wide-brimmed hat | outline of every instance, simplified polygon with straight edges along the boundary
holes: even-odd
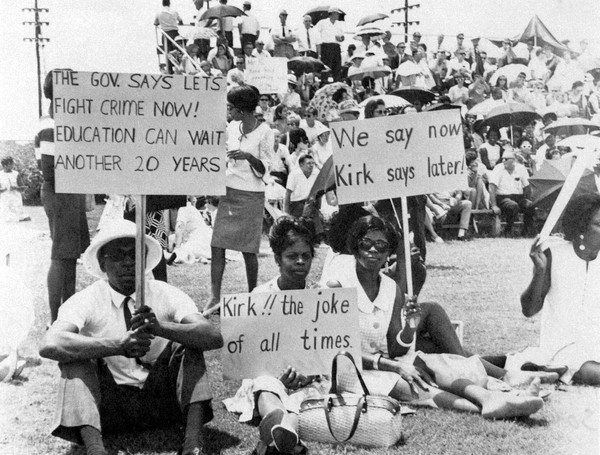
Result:
[[[288,84],[296,85],[297,86],[298,84],[296,76],[292,74],[288,74],[287,76],[287,80]]]
[[[136,227],[135,223],[125,220],[117,219],[103,227],[93,240],[82,256],[83,265],[87,272],[96,277],[102,279],[107,279],[106,273],[101,270],[98,258],[98,253],[103,246],[114,240],[125,238],[136,238]],[[158,264],[162,257],[162,249],[158,241],[145,234],[145,242],[147,250],[146,263],[146,273],[151,272]]]

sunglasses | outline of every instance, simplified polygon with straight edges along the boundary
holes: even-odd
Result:
[[[260,98],[260,101],[269,101],[269,99],[267,98]]]
[[[370,250],[374,247],[377,252],[382,253],[389,251],[390,247],[389,242],[380,240],[376,241],[366,238],[362,238],[358,244],[359,249],[366,251]]]
[[[119,249],[117,250],[109,251],[103,254],[103,257],[109,259],[114,262],[121,262],[128,258],[135,261],[136,249],[128,250],[123,250]]]

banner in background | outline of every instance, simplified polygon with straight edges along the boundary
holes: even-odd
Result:
[[[288,71],[286,58],[276,58],[261,59],[253,58],[247,59],[246,69],[244,72],[244,83],[255,86],[261,94],[279,94],[287,93],[288,89],[287,75]]]

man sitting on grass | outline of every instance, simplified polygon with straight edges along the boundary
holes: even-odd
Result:
[[[106,454],[101,433],[145,430],[167,425],[184,424],[185,432],[181,454],[204,454],[203,425],[212,419],[211,398],[203,352],[220,348],[223,344],[222,335],[197,310],[195,303],[183,292],[164,282],[152,280],[146,281],[144,306],[135,309],[135,247],[136,225],[128,221],[118,220],[101,230],[82,257],[88,272],[101,279],[72,297],[60,307],[58,318],[48,331],[40,349],[40,356],[58,361],[61,373],[57,419],[53,435],[84,445],[88,455]],[[162,251],[157,241],[146,235],[147,255],[146,272],[151,271],[159,262]]]

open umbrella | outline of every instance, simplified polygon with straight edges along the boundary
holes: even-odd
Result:
[[[468,114],[479,116],[484,116],[488,115],[490,111],[494,108],[499,106],[505,103],[505,101],[501,99],[500,100],[496,100],[489,98],[477,104],[471,108],[468,112]]]
[[[359,40],[363,38],[362,37],[366,36],[370,37],[374,37],[383,35],[385,32],[381,29],[377,27],[371,26],[365,26],[363,27],[362,27],[355,33],[354,38]]]
[[[363,26],[367,24],[388,18],[389,18],[389,16],[385,14],[381,13],[376,13],[374,14],[368,15],[360,19],[358,23],[357,22],[357,27]]]
[[[356,80],[360,81],[366,77],[371,77],[374,79],[376,79],[390,75],[393,71],[387,66],[373,66],[371,67],[359,68],[359,70],[351,75],[347,76],[351,80]]]
[[[369,101],[376,100],[382,100],[385,104],[386,108],[405,107],[411,104],[403,98],[395,96],[389,95],[378,95],[367,98],[358,105],[364,108]]]
[[[553,122],[544,128],[543,129],[544,133],[558,134],[570,136],[576,135],[585,136],[580,134],[582,129],[588,133],[595,130],[600,130],[600,125],[584,118],[562,118]]]
[[[510,64],[502,67],[495,71],[490,78],[489,84],[492,86],[496,85],[498,77],[502,75],[506,76],[508,84],[516,80],[519,73],[523,72],[526,74],[526,78],[530,80],[530,72],[529,68],[525,65],[519,64]]]
[[[596,150],[600,151],[600,137],[588,134],[583,135],[573,135],[566,138],[560,141],[555,145],[565,147],[571,147],[572,153],[576,154],[578,151],[585,150]]]
[[[195,27],[185,31],[181,35],[189,41],[200,40],[209,40],[212,38],[217,38],[218,36],[216,31],[209,27],[199,26]]]
[[[483,121],[483,125],[497,128],[517,126],[515,125],[524,126],[532,122],[532,121],[540,118],[539,114],[531,107],[527,104],[512,102],[508,102],[496,107],[491,110]]]
[[[336,82],[334,83],[328,84],[316,91],[312,99],[309,104],[309,107],[315,107],[318,111],[317,120],[321,121],[325,120],[330,122],[332,110],[337,110],[339,104],[332,100],[332,95],[340,89],[343,89],[351,99],[353,95],[351,87],[344,83],[340,82]]]
[[[313,25],[317,23],[321,20],[329,17],[328,11],[331,5],[323,5],[316,7],[308,11],[303,15],[310,15]],[[338,11],[339,15],[339,20],[344,22],[346,13],[342,10],[336,7]]]
[[[237,17],[246,15],[242,10],[233,6],[220,4],[213,7],[208,8],[202,15],[199,20],[216,19],[221,19],[224,17]]]
[[[396,75],[408,77],[412,75],[417,75],[422,74],[423,71],[422,68],[415,63],[409,60],[407,60],[399,65],[396,71]]]
[[[453,104],[447,103],[435,103],[423,109],[423,111],[429,112],[429,111],[450,110],[455,109],[459,109],[459,110],[463,107],[460,105]]]
[[[435,94],[432,92],[426,89],[415,87],[408,87],[404,88],[400,88],[390,93],[390,95],[397,96],[402,98],[406,100],[412,104],[420,103],[423,105],[433,102],[435,99]]]
[[[287,61],[288,69],[294,72],[298,76],[305,73],[320,72],[330,70],[321,60],[308,56],[296,56]]]
[[[333,158],[331,155],[324,163],[311,189],[307,198],[308,200],[315,199],[321,196],[325,193],[335,188],[334,168],[333,163]]]
[[[515,38],[522,43],[527,43],[528,41],[533,40],[535,46],[549,45],[553,48],[553,52],[560,55],[565,51],[571,51],[568,47],[556,39],[537,15],[534,15],[521,35]]]

